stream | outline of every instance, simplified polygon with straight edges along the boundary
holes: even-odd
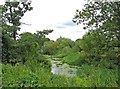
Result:
[[[62,61],[51,60],[52,65],[51,70],[52,73],[55,74],[65,75],[72,76],[76,76],[77,68],[78,67],[68,65],[68,64],[60,62]]]

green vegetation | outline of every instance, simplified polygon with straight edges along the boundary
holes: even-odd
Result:
[[[118,86],[116,82],[116,81],[118,78],[117,66],[115,70],[103,69],[105,68],[91,66],[87,65],[82,66],[78,71],[77,74],[77,76],[73,77],[69,77],[66,75],[53,75],[48,68],[51,68],[49,67],[45,67],[41,65],[41,64],[34,60],[28,60],[24,65],[22,64],[17,64],[14,66],[9,65],[11,64],[2,64],[2,77],[3,75],[2,83],[4,87],[96,87],[94,86],[101,87],[116,87]]]
[[[69,55],[65,57],[64,57],[62,61],[67,63],[71,65],[81,66],[80,65],[85,63],[82,62],[88,62],[86,61],[85,61],[85,57],[79,53],[74,53]],[[73,59],[74,59],[74,60],[73,61]]]
[[[79,77],[79,78],[83,78],[83,77],[92,85],[90,86],[105,87],[118,87],[117,81],[119,81],[118,78],[119,74],[118,76],[119,71],[118,73],[118,67],[115,67],[115,69],[108,69],[101,66],[102,67],[96,67],[92,65],[88,65],[86,64],[84,65],[78,69],[77,74]]]
[[[12,66],[9,64],[2,64],[3,68],[2,67],[3,73],[3,85],[1,86],[8,87],[77,87],[77,86],[81,87],[88,86],[86,83],[88,82],[83,78],[79,79],[81,78],[73,77],[69,77],[65,75],[55,75],[51,74],[49,70],[48,69],[48,68],[42,66],[38,63],[34,61],[30,60],[32,61],[27,61],[24,65],[22,64],[16,64],[16,66]]]
[[[119,69],[120,63],[120,36],[119,37],[120,29],[120,18],[119,14],[120,10],[120,1],[116,2],[92,2],[88,1],[88,3],[82,11],[76,10],[76,14],[73,19],[73,23],[74,22],[78,24],[82,23],[86,26],[83,28],[89,30],[81,39],[77,39],[75,42],[70,39],[61,37],[54,42],[45,36],[49,34],[54,30],[47,29],[49,30],[38,31],[35,33],[26,32],[21,34],[16,33],[20,30],[21,23],[20,20],[24,15],[27,11],[31,11],[33,9],[31,6],[31,2],[5,2],[5,5],[0,7],[0,12],[2,9],[2,18],[3,23],[0,27],[4,28],[3,29],[2,34],[2,63],[0,63],[2,67],[2,87],[120,87],[119,75],[120,71]],[[78,67],[77,74],[76,76],[72,77],[65,75],[57,75],[51,73],[51,61],[47,59],[54,59],[58,60],[68,64],[73,65]]]

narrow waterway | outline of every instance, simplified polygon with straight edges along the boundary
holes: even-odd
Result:
[[[60,61],[51,60],[52,65],[51,70],[52,73],[55,74],[65,75],[72,76],[76,76],[77,68],[75,66],[71,66],[65,63],[64,64]]]

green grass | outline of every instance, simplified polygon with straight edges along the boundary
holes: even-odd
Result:
[[[80,67],[77,72],[77,76],[73,77],[69,77],[66,75],[55,75],[50,72],[51,71],[50,67],[49,67],[44,63],[38,63],[37,60],[28,60],[24,65],[22,64],[18,64],[14,66],[13,66],[9,64],[1,64],[0,65],[2,65],[2,87],[96,87],[118,87],[118,85],[116,81],[118,81],[118,73],[117,66],[114,67],[114,69],[108,69],[104,67],[96,67],[93,65],[91,65],[85,64]]]
[[[49,69],[46,67],[44,67],[38,63],[34,62],[36,61],[29,62],[28,60],[25,65],[21,64],[15,65],[16,66],[12,66],[9,64],[2,64],[2,87],[77,87],[75,86],[83,87],[88,85],[85,85],[87,81],[84,80],[84,78],[79,79],[78,77],[69,77],[65,75],[55,75],[51,74]]]
[[[115,63],[111,60],[104,59],[100,61],[95,61],[91,63],[88,63],[85,59],[84,55],[82,54],[76,53],[72,53],[74,54],[71,54],[63,58],[62,61],[63,62],[67,63],[71,65],[75,65],[79,66],[79,69],[77,71],[77,76],[80,78],[84,78],[87,82],[85,83],[88,83],[87,86],[91,86],[104,87],[118,87],[118,80],[119,82],[118,77],[119,79],[118,72],[119,74],[118,70],[118,66],[114,64]]]
[[[91,83],[92,86],[103,87],[118,87],[118,85],[116,81],[118,81],[118,67],[117,66],[113,69],[108,69],[104,67],[99,66],[97,67],[93,66],[95,65],[90,65],[86,64],[84,65],[78,69],[77,74],[77,75],[79,78],[83,78],[83,77],[87,79],[87,81]]]
[[[79,53],[71,53],[71,54],[66,56],[66,57],[63,58],[62,62],[63,62],[67,63],[71,65],[75,65],[80,66],[83,61],[85,60],[84,55],[83,55]]]

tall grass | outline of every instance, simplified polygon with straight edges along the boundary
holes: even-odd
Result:
[[[100,66],[95,67],[94,65],[85,64],[80,67],[77,72],[77,76],[73,77],[70,77],[66,75],[55,75],[50,72],[51,70],[49,63],[50,62],[44,62],[46,63],[40,62],[39,62],[36,60],[28,60],[24,65],[22,64],[16,64],[15,66],[9,65],[11,64],[0,64],[1,65],[2,65],[2,87],[118,87],[118,73],[117,66],[114,67],[114,69],[108,69],[104,67]],[[76,58],[77,60],[77,57]],[[49,64],[46,64],[47,63]]]
[[[91,86],[102,87],[118,87],[118,85],[117,81],[119,81],[118,78],[119,77],[118,73],[118,69],[117,65],[115,69],[108,69],[104,67],[99,66],[95,67],[94,65],[90,65],[86,64],[84,65],[78,69],[77,74],[77,76],[80,78],[84,78],[82,77],[86,78],[86,79],[90,84],[91,82]]]
[[[2,64],[3,68],[2,69],[2,87],[74,87],[78,86],[80,87],[85,86],[85,85],[87,81],[84,80],[84,78],[78,79],[80,78],[74,77],[69,77],[65,75],[55,75],[51,74],[50,70],[46,67],[44,67],[38,63],[34,62],[30,63],[28,60],[25,65],[21,64],[13,66],[9,64]]]

